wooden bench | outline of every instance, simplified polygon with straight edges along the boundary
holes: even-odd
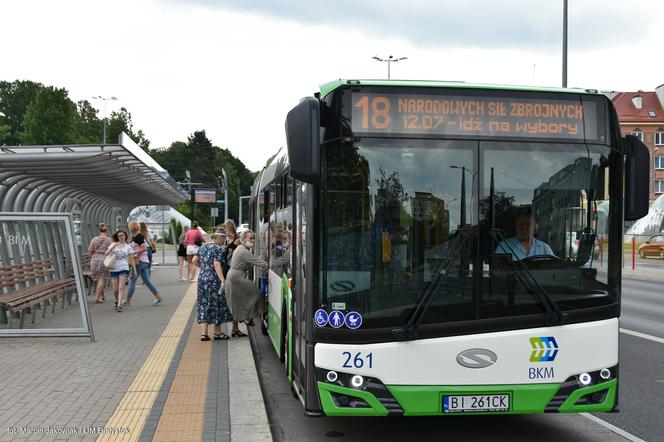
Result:
[[[32,323],[35,322],[37,306],[42,307],[42,317],[45,317],[47,304],[52,305],[52,312],[55,312],[55,307],[58,296],[62,296],[62,308],[64,308],[66,295],[76,290],[75,278],[71,277],[56,279],[51,259],[29,261],[19,264],[0,266],[0,317],[0,321],[8,323],[8,328],[12,328],[12,321],[17,314],[20,319],[19,327],[23,329],[26,309],[30,309],[32,316]]]

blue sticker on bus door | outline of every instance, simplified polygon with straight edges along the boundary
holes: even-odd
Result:
[[[328,315],[326,311],[322,309],[318,309],[315,313],[314,317],[316,326],[320,327],[324,327],[327,325],[328,321]]]
[[[345,318],[343,313],[337,310],[334,311],[329,314],[329,324],[334,328],[340,328],[344,323]]]
[[[361,316],[358,312],[352,311],[346,315],[345,322],[346,326],[350,329],[356,329],[360,327],[362,323],[362,318]]]

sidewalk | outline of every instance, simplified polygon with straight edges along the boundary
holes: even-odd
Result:
[[[200,329],[195,321],[196,283],[176,282],[177,267],[156,266],[152,277],[166,302],[159,306],[152,306],[152,296],[146,288],[137,288],[132,305],[121,313],[116,313],[108,289],[106,304],[95,304],[88,299],[96,341],[91,343],[88,338],[0,339],[0,435],[0,441],[11,440],[220,440],[225,441],[272,440],[248,337],[223,341],[200,342]]]

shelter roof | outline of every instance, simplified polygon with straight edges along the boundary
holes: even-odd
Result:
[[[186,198],[173,178],[146,153],[135,145],[108,144],[104,145],[55,145],[33,146],[0,146],[0,169],[5,175],[29,177],[63,185],[133,206],[144,204],[171,204],[183,202]]]

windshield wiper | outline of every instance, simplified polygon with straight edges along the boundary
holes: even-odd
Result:
[[[403,327],[392,330],[393,335],[397,341],[404,341],[417,339],[418,328],[437,293],[440,282],[446,277],[453,262],[451,258],[461,251],[463,246],[472,235],[470,229],[462,228],[453,243],[435,272],[435,276],[426,288],[424,293],[415,308],[409,320]],[[537,298],[546,311],[545,326],[561,325],[566,316],[524,264],[519,260],[515,262],[509,259],[509,266],[513,273],[532,295]],[[490,184],[490,202],[489,215],[491,243],[492,250],[495,250],[497,244],[505,239],[501,231],[495,228],[495,199],[494,170],[492,166]],[[462,180],[462,202],[465,202],[464,184]],[[461,219],[465,221],[465,206],[461,213]]]
[[[426,288],[422,296],[418,302],[409,320],[403,327],[392,330],[393,335],[397,341],[404,341],[417,339],[417,330],[425,314],[438,291],[437,289],[439,284],[448,274],[449,270],[453,263],[453,257],[462,250],[463,246],[472,235],[469,229],[460,229],[458,235],[453,241],[447,253],[443,256],[442,261],[435,271],[435,275]]]
[[[507,242],[502,242],[503,246],[509,249],[510,259],[507,260],[508,265],[517,278],[526,288],[542,305],[546,311],[545,322],[545,326],[552,326],[562,324],[566,314],[561,311],[557,304],[540,284],[527,267],[521,260],[512,261],[511,256],[515,254]],[[503,233],[498,229],[490,229],[490,233],[493,241],[500,243],[505,240]]]

